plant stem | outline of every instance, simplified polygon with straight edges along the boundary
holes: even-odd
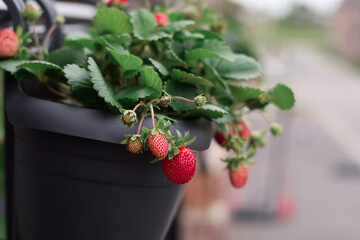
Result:
[[[258,110],[254,110],[254,112],[255,112],[262,116],[266,121],[270,128],[271,124],[271,121],[268,116],[263,113],[263,112]]]
[[[39,53],[40,55],[41,49],[39,40],[36,30],[35,22],[33,20],[31,23],[32,30],[33,28],[33,33],[36,47],[37,47]]]
[[[151,5],[149,0],[145,0],[145,7],[149,10],[151,10]]]
[[[155,122],[154,115],[154,111],[152,103],[150,103],[150,107],[152,120],[152,126],[154,130],[155,128]]]
[[[141,127],[146,116],[146,112],[145,115],[144,113],[139,123],[137,134],[138,135],[139,135],[141,128]]]
[[[57,26],[57,24],[54,24],[47,33],[45,38],[43,44],[41,55],[42,58],[43,56],[43,54],[45,50],[45,48],[47,48],[48,43],[50,39],[50,38]]]
[[[135,112],[139,106],[140,106],[144,103],[142,102],[138,103],[134,108],[133,111]]]
[[[187,99],[182,97],[176,96],[172,96],[173,99],[178,99],[193,103],[195,102],[192,100]]]
[[[25,47],[23,47],[23,49],[29,51],[32,56],[37,59],[39,59],[38,55],[29,48]]]
[[[74,100],[73,98],[60,92],[56,90],[52,87],[51,87],[47,81],[44,81],[44,85],[45,85],[47,89],[56,95],[57,95],[65,99],[70,99]]]

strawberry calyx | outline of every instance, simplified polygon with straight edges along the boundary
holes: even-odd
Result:
[[[228,164],[227,165],[225,169],[230,169],[234,171],[238,169],[239,166],[246,167],[248,168],[249,167],[257,163],[255,162],[250,160],[256,153],[256,151],[253,151],[246,155],[239,155],[235,157],[229,157],[220,160],[224,162]]]
[[[187,146],[191,144],[196,140],[196,136],[189,141],[188,142],[189,136],[189,131],[185,132],[184,137],[179,130],[176,130],[177,136],[178,137],[176,141],[172,141],[170,144],[169,148],[168,157],[169,160],[173,159],[176,155],[180,153],[180,152],[179,148]],[[196,153],[196,151],[192,150],[193,153]]]

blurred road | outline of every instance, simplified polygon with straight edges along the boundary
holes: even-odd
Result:
[[[183,240],[219,239],[242,240],[301,240],[305,239],[318,240],[336,240],[340,239],[353,240],[360,240],[360,125],[360,112],[358,108],[360,101],[360,72],[356,69],[314,47],[301,45],[303,46],[290,46],[275,52],[263,51],[262,58],[268,81],[272,83],[286,79],[285,83],[292,86],[295,92],[297,102],[295,110],[289,113],[273,115],[273,119],[285,124],[286,134],[277,139],[273,140],[268,149],[261,152],[257,157],[258,163],[252,170],[247,188],[240,190],[240,194],[245,195],[246,201],[243,207],[243,212],[237,220],[225,221],[220,225],[212,228],[205,224],[184,228]],[[297,199],[297,213],[293,220],[285,222],[275,218],[278,196],[283,192],[287,192]],[[245,211],[246,217],[241,218]]]

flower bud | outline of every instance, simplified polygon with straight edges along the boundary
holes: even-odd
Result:
[[[171,102],[171,97],[167,96],[162,96],[160,99],[160,105],[164,107],[168,107]]]
[[[65,20],[64,16],[60,15],[57,15],[56,20],[55,18],[56,25],[60,26],[64,24],[66,20]]]
[[[266,142],[264,138],[266,134],[266,131],[262,130],[256,130],[251,132],[250,143],[251,144],[255,146],[264,147],[266,144]]]
[[[42,15],[42,11],[40,9],[36,9],[32,4],[28,4],[23,12],[23,18],[28,21],[35,21],[39,19]]]
[[[260,103],[265,104],[263,103],[267,103],[271,101],[271,96],[267,93],[263,93],[259,95],[258,100],[259,98]]]
[[[137,116],[135,112],[131,110],[127,110],[123,113],[122,117],[121,122],[129,127],[132,127],[137,121]]]
[[[10,57],[14,56],[17,52],[19,48],[19,44],[18,37],[15,32],[11,29],[9,28],[5,28],[0,31],[0,57]]]
[[[273,136],[277,136],[282,134],[283,132],[283,126],[281,124],[277,123],[272,123],[270,127],[271,131],[271,134],[272,132]]]
[[[194,98],[194,102],[196,106],[203,106],[207,101],[206,97],[202,95],[200,95]]]

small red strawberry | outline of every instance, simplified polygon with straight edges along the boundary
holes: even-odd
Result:
[[[282,220],[286,222],[290,221],[291,220],[295,217],[297,209],[297,202],[295,196],[290,193],[281,193],[278,199],[277,212],[277,216]]]
[[[169,19],[167,15],[163,13],[155,13],[154,16],[156,19],[158,26],[165,26],[170,24],[170,23]]]
[[[247,181],[248,177],[248,168],[246,167],[242,167],[240,164],[236,170],[233,170],[231,166],[228,167],[229,175],[232,186],[236,188],[240,188],[244,187]]]
[[[225,136],[224,132],[223,132],[219,130],[218,130],[215,135],[215,139],[218,143],[219,145],[223,145],[223,142],[224,144],[227,140],[228,142],[229,136],[229,135],[233,134],[232,131],[228,131],[227,134],[227,136]]]
[[[140,135],[134,135],[128,139],[127,147],[128,151],[134,154],[135,154],[139,153],[143,146],[143,141],[140,139]]]
[[[128,2],[128,0],[108,0],[107,3],[109,5],[111,5],[115,3],[120,3],[127,4]]]
[[[239,134],[237,135],[243,138],[249,139],[250,137],[250,131],[246,124],[242,121],[238,122],[238,125],[242,126],[241,127],[241,131],[240,131],[236,134]]]
[[[215,139],[219,145],[222,145],[225,141],[226,143],[227,138],[223,132],[219,131],[217,133],[216,131],[215,138]]]
[[[0,30],[0,57],[10,57],[14,56],[17,52],[19,47],[18,38],[18,37],[15,32],[11,29],[7,28]]]
[[[162,161],[162,168],[168,180],[175,184],[184,184],[190,181],[194,175],[196,170],[196,158],[194,154],[189,147],[180,147],[179,150],[180,152],[171,159],[167,158]]]
[[[158,132],[156,134],[150,133],[148,137],[147,143],[150,150],[155,157],[160,158],[164,158],[167,156],[168,152],[169,144],[168,146],[168,141],[165,135],[162,134]]]

